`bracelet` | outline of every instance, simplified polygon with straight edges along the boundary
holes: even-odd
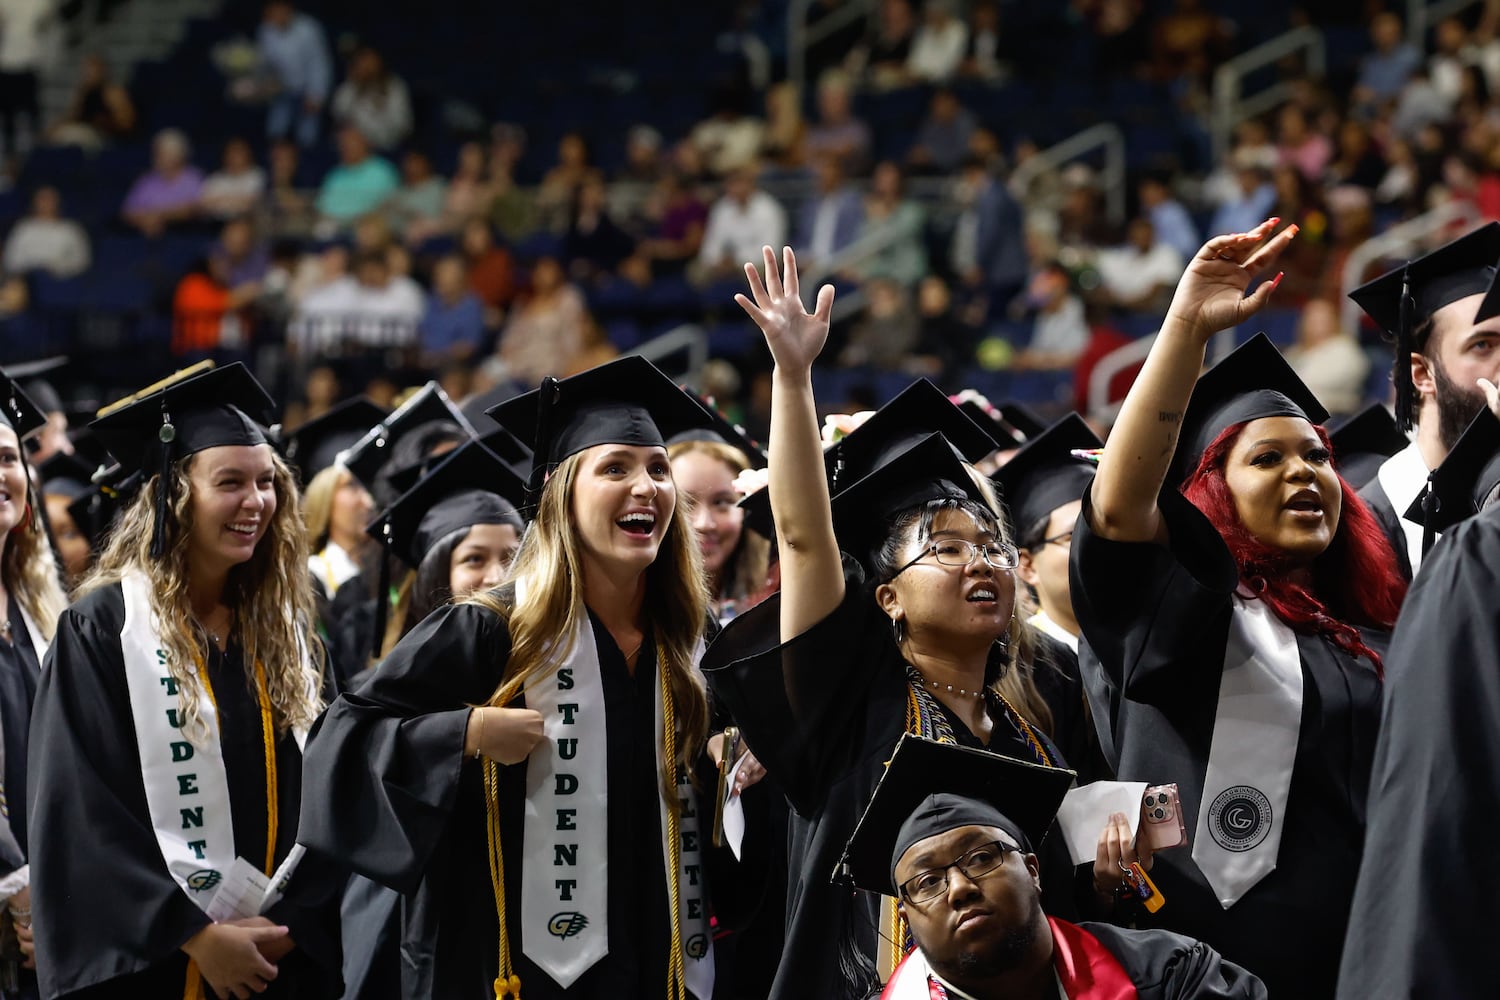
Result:
[[[483,756],[482,749],[484,722],[485,716],[482,714],[485,708],[481,707],[474,710],[479,716],[479,724],[476,736],[476,747],[472,757],[476,760],[480,760]]]

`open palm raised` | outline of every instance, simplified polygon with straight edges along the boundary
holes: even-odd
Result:
[[[1178,284],[1168,313],[1186,322],[1201,339],[1245,321],[1266,306],[1282,275],[1264,283],[1248,296],[1244,294],[1250,282],[1271,266],[1299,231],[1295,224],[1271,237],[1272,232],[1280,220],[1273,217],[1249,232],[1221,235],[1209,240],[1191,260]]]
[[[808,314],[801,300],[795,257],[790,246],[783,249],[784,274],[779,274],[774,250],[767,245],[763,250],[765,277],[764,283],[755,262],[747,262],[744,266],[753,300],[742,293],[736,294],[735,300],[757,324],[764,336],[777,366],[785,371],[808,370],[826,342],[835,292],[833,286],[825,284],[819,290],[814,311]]]

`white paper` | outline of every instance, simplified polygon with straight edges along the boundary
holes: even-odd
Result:
[[[738,760],[731,769],[726,779],[726,797],[722,811],[722,819],[723,835],[737,861],[741,859],[741,850],[745,827],[745,820],[742,801],[734,790],[738,774],[751,755],[746,751]]]
[[[212,921],[221,922],[243,919],[262,915],[282,898],[287,884],[306,850],[302,845],[296,844],[274,874],[270,877],[241,857],[236,857],[212,898],[206,912]]]
[[[1114,813],[1123,813],[1127,817],[1132,837],[1136,834],[1140,818],[1142,799],[1148,783],[1142,782],[1099,781],[1072,788],[1065,796],[1057,817],[1075,865],[1091,863],[1096,859],[1099,838]]]

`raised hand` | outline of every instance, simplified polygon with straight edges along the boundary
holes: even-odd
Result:
[[[779,275],[774,251],[769,245],[763,248],[765,276],[764,283],[755,263],[746,262],[745,271],[754,301],[742,293],[736,294],[735,300],[756,323],[763,333],[777,367],[787,371],[808,371],[827,339],[834,295],[834,286],[825,284],[818,292],[814,313],[808,314],[802,303],[794,253],[789,246],[783,249],[784,276]]]
[[[1281,273],[1263,283],[1248,297],[1245,292],[1253,278],[1270,267],[1298,232],[1298,227],[1293,225],[1266,240],[1280,220],[1273,217],[1249,232],[1217,236],[1207,242],[1191,260],[1178,284],[1167,315],[1185,324],[1201,339],[1244,322],[1265,306],[1282,278]]]

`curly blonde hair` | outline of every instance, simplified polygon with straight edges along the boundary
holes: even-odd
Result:
[[[290,468],[272,451],[273,483],[277,505],[265,534],[249,560],[229,570],[223,601],[234,611],[230,636],[240,645],[246,664],[263,663],[277,732],[310,726],[322,708],[322,676],[326,667],[313,627],[315,614],[307,570],[308,551],[296,484]],[[142,572],[150,582],[149,599],[152,612],[161,624],[168,669],[178,686],[184,733],[197,743],[208,735],[199,710],[202,694],[196,665],[211,639],[190,611],[188,558],[192,525],[192,470],[195,454],[173,464],[165,486],[170,514],[164,525],[167,553],[159,561],[150,557],[158,490],[163,488],[162,475],[153,475],[122,514],[94,571],[79,585],[79,596],[118,582],[131,572]]]
[[[558,644],[558,636],[570,643],[577,623],[588,621],[582,588],[583,554],[571,512],[571,502],[582,459],[582,453],[565,459],[543,487],[535,519],[526,533],[511,572],[511,580],[526,580],[525,597],[510,608],[495,591],[476,593],[463,601],[484,606],[508,621],[512,646],[500,685],[487,704],[498,706],[510,704],[530,686],[544,678],[572,649]],[[703,678],[693,660],[694,647],[703,637],[709,612],[709,596],[698,549],[683,503],[678,499],[656,558],[647,570],[643,613],[652,630],[661,663],[671,679],[677,726],[676,741],[677,765],[688,770],[705,743],[708,724],[707,696]],[[669,784],[662,792],[675,808],[677,792]]]

